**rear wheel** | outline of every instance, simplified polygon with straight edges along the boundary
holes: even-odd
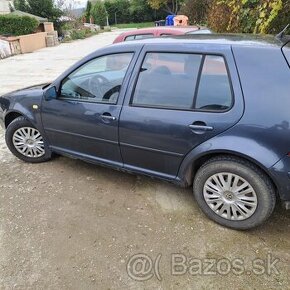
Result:
[[[18,117],[8,125],[5,136],[7,145],[10,150],[15,156],[24,161],[34,163],[42,162],[46,161],[51,158],[51,153],[48,147],[47,143],[42,135],[28,120],[23,117]]]
[[[193,186],[195,198],[203,211],[209,218],[222,225],[236,229],[249,229],[257,226],[264,222],[271,214],[274,208],[276,200],[275,191],[272,183],[269,179],[259,168],[247,161],[238,158],[227,156],[221,156],[209,160],[199,169],[195,177]]]

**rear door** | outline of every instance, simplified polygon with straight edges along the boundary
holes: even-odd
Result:
[[[204,45],[182,45],[178,44],[160,45],[151,44],[144,47],[135,69],[121,113],[119,127],[119,138],[122,157],[126,168],[140,171],[168,179],[175,178],[182,160],[196,146],[233,126],[241,117],[243,113],[243,99],[234,60],[229,46],[221,46],[217,49],[213,49]]]

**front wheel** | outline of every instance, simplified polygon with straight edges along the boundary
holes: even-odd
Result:
[[[196,200],[204,213],[210,218],[216,222],[224,226],[235,229],[243,230],[253,228],[263,223],[271,214],[275,206],[276,198],[274,187],[269,179],[259,168],[247,161],[238,158],[227,156],[219,156],[211,159],[200,168],[195,176],[193,188]]]
[[[6,143],[10,151],[17,157],[22,160],[26,162],[35,163],[43,162],[49,160],[51,156],[51,153],[45,140],[41,133],[26,119],[23,117],[18,117],[9,124],[6,130],[5,139],[6,139]]]

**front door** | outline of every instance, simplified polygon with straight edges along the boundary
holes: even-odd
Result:
[[[144,46],[143,55],[136,67],[136,77],[130,85],[131,91],[128,95],[122,110],[120,121],[120,145],[125,168],[140,171],[168,179],[175,178],[184,157],[195,147],[229,128],[239,120],[243,112],[243,101],[233,57],[229,47],[225,47],[218,51],[206,50],[205,46],[184,45],[156,46],[152,44]],[[235,86],[236,91],[232,91]]]
[[[118,125],[122,102],[122,96],[123,92],[122,87],[133,56],[133,52],[124,52],[122,53],[105,55],[94,59],[84,64],[65,77],[61,83],[59,91],[59,97],[48,101],[44,100],[42,106],[42,122],[51,147],[54,151],[58,151],[73,155],[78,155],[86,159],[94,159],[100,162],[108,162],[108,160],[116,165],[122,165],[122,160],[119,149],[118,136]]]

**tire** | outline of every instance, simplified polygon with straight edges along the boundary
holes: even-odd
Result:
[[[51,152],[46,141],[39,131],[24,117],[21,116],[12,121],[8,126],[6,130],[5,137],[6,143],[10,151],[18,158],[26,162],[33,163],[38,163],[48,161],[51,157]]]
[[[265,222],[272,213],[274,209],[276,201],[276,196],[275,189],[270,179],[258,167],[247,161],[239,158],[228,156],[219,156],[211,159],[201,166],[194,178],[193,189],[195,198],[202,211],[211,219],[219,224],[233,229],[242,230],[250,229],[258,226]]]

